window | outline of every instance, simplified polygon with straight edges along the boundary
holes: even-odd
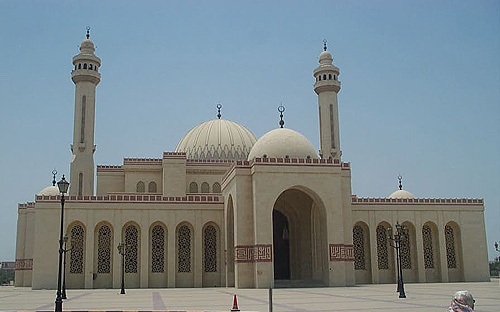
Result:
[[[148,184],[148,192],[151,193],[157,193],[157,186],[156,182],[153,181]]]
[[[211,192],[209,190],[209,184],[207,182],[203,182],[201,186],[201,193],[207,193]]]
[[[143,181],[139,181],[136,186],[136,192],[139,193],[145,193],[145,183]]]
[[[335,148],[335,124],[334,113],[334,109],[333,104],[330,104],[330,123],[331,141],[331,146],[334,150]]]
[[[78,274],[82,274],[84,266],[83,267],[84,255],[84,240],[85,232],[83,226],[79,225],[75,225],[71,230],[71,240],[70,263],[70,273]]]
[[[84,143],[85,139],[85,124],[86,106],[86,96],[84,96],[82,97],[81,114],[81,121],[80,138],[80,142],[83,143]]]
[[[320,82],[321,80],[321,75],[318,76],[319,80]]]
[[[125,259],[125,273],[138,273],[138,230],[136,226],[132,225],[128,225],[125,230],[125,242],[126,246]]]
[[[84,62],[83,69],[87,69],[87,64],[85,63]]]
[[[165,253],[165,230],[161,225],[157,225],[152,228],[151,237],[151,267],[152,273],[164,273]]]
[[[446,247],[447,267],[450,268],[457,268],[456,256],[455,247],[454,231],[452,227],[446,224],[445,229],[445,243]]]
[[[387,234],[386,229],[383,225],[379,225],[376,230],[377,240],[377,252],[378,264],[378,268],[382,270],[386,270],[389,269],[388,253]]]
[[[326,80],[326,74],[323,75],[323,80]]]
[[[353,229],[353,234],[354,256],[354,266],[355,270],[366,270],[365,250],[364,233],[363,228],[360,226],[356,225]]]
[[[217,232],[216,228],[212,225],[208,225],[204,230],[204,272],[217,272]]]
[[[216,181],[213,185],[213,193],[221,193],[221,185],[217,182]]]
[[[80,172],[79,174],[78,183],[78,196],[82,196],[83,192],[83,173]]]
[[[81,69],[81,63],[78,64],[78,69]]]
[[[433,244],[432,241],[432,232],[431,228],[427,225],[424,225],[422,229],[423,246],[424,256],[424,266],[426,269],[430,269],[434,268]]]
[[[191,184],[190,182],[189,191],[191,193],[198,193],[198,186],[196,182],[192,182]]]
[[[333,79],[332,78],[332,75],[330,73],[329,75],[329,80]]]
[[[93,69],[93,65],[91,64],[89,64],[89,69],[92,70]]]
[[[97,273],[111,273],[111,242],[112,236],[110,226],[104,225],[99,228],[98,233],[98,251],[97,249],[98,257],[98,262]]]
[[[410,242],[409,233],[407,234],[402,236],[400,243],[401,263],[402,270],[403,269],[410,269],[412,268],[411,257]]]
[[[181,225],[178,230],[178,272],[180,273],[187,272],[191,272],[191,231],[189,227],[185,225]]]

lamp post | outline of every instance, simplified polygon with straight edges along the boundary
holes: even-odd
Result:
[[[494,242],[494,246],[496,251],[500,252],[499,246],[499,242]]]
[[[395,243],[389,245],[396,249],[397,262],[398,276],[398,281],[397,292],[399,292],[399,298],[406,298],[404,287],[403,277],[402,273],[401,252],[401,241],[408,236],[408,230],[407,226],[401,225],[397,222],[395,226],[396,228],[396,233],[392,234],[392,227],[388,227],[388,239]]]
[[[64,256],[63,261],[64,259],[63,268],[63,275],[62,294],[62,299],[67,299],[66,290],[66,282],[65,284],[66,278],[65,280],[66,274],[66,254],[67,252],[72,250],[72,248],[68,249],[67,246],[68,237],[66,233],[63,238],[64,243],[64,247],[63,252],[64,252]],[[71,241],[71,246],[73,246],[73,241]]]
[[[122,261],[121,280],[121,289],[120,294],[125,294],[124,281],[124,265],[125,267],[124,256],[125,258],[127,244],[122,242],[117,246],[119,254],[122,256]]]
[[[63,249],[63,238],[64,216],[64,208],[65,198],[64,194],[67,192],[70,183],[65,180],[65,176],[63,175],[61,180],[57,183],[59,190],[61,194],[61,210],[60,227],[59,250],[58,274],[58,285],[55,303],[55,312],[62,312],[62,305],[61,276]]]

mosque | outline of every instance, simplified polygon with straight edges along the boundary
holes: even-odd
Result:
[[[70,169],[70,189],[65,202],[64,226],[67,237],[66,288],[120,288],[122,259],[116,247],[125,242],[124,268],[126,288],[211,287],[266,288],[270,287],[349,286],[368,283],[395,283],[397,276],[396,254],[389,235],[398,223],[408,230],[401,242],[401,266],[405,282],[489,281],[483,199],[460,199],[418,198],[401,187],[387,197],[361,198],[351,193],[351,164],[342,160],[337,96],[341,88],[339,68],[334,65],[332,56],[325,46],[319,57],[319,65],[313,72],[315,92],[318,98],[320,147],[318,151],[304,135],[285,127],[282,120],[279,127],[257,138],[243,125],[221,118],[220,109],[217,118],[201,123],[187,132],[173,152],[165,152],[157,158],[124,158],[121,165],[94,165],[94,133],[96,88],[100,81],[101,61],[88,34],[80,46],[80,53],[73,57],[72,81],[75,85],[74,131]],[[57,283],[59,225],[61,210],[59,189],[53,185],[36,194],[35,201],[18,204],[15,285],[43,289],[56,289]]]

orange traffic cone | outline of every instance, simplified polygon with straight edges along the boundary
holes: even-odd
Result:
[[[239,310],[238,305],[236,293],[233,298],[233,306],[231,310],[229,311],[240,311],[240,308]]]

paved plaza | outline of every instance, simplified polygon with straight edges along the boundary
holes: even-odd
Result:
[[[476,312],[500,311],[500,286],[498,278],[490,282],[472,283],[450,283],[406,284],[407,299],[399,299],[394,284],[374,285],[364,285],[352,287],[312,288],[297,288],[275,289],[273,299],[273,311],[298,311],[302,312],[319,311],[445,311],[454,291],[467,289],[472,292],[476,300]],[[64,310],[136,310],[149,311],[153,310],[164,311],[229,311],[232,306],[233,293],[238,295],[239,308],[243,311],[269,311],[268,302],[268,289],[202,288],[178,289],[128,289],[125,295],[120,295],[118,289],[98,290],[68,290],[68,299],[64,303]],[[28,288],[18,288],[5,286],[0,288],[0,311],[33,310],[49,310],[54,308],[55,290],[32,290]]]

